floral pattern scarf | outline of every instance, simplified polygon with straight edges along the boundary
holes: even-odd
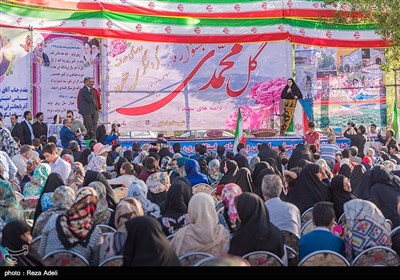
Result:
[[[26,197],[33,196],[37,196],[41,194],[44,188],[46,181],[48,177],[51,172],[51,168],[49,164],[45,163],[41,163],[35,168],[33,176],[30,182],[26,183],[23,190],[23,195]]]
[[[84,187],[83,186],[84,178],[85,178],[86,172],[84,168],[82,163],[79,162],[75,162],[71,164],[71,172],[67,180],[67,185],[74,189],[76,193],[80,188]]]
[[[5,180],[0,180],[0,218],[6,223],[17,220],[24,220],[23,210],[19,203],[17,202],[14,191],[12,187],[11,183]]]
[[[236,227],[236,223],[238,216],[237,210],[235,204],[235,198],[241,194],[242,194],[242,190],[237,184],[231,183],[227,183],[229,184],[226,184],[221,193],[222,201],[227,211],[227,215],[229,219],[230,226],[232,229]]]
[[[57,217],[56,228],[60,241],[67,250],[78,244],[86,247],[89,242],[91,233],[94,229],[94,214],[96,210],[98,199],[98,194],[92,187],[84,187],[78,192],[74,203],[66,213]]]
[[[94,222],[97,224],[103,224],[107,225],[109,222],[111,215],[111,213],[108,208],[108,204],[106,198],[106,188],[104,184],[98,181],[93,181],[87,186],[91,187],[97,191],[98,197],[97,209],[94,215]]]
[[[150,192],[156,194],[164,192],[168,190],[171,184],[170,183],[170,178],[167,172],[157,172],[152,174],[151,174],[146,181],[146,185],[147,185]]]
[[[223,175],[220,171],[220,161],[217,159],[212,159],[208,164],[208,178],[211,184],[219,182]]]

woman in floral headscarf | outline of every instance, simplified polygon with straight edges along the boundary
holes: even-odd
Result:
[[[161,207],[159,208],[163,208],[167,195],[167,193],[171,184],[170,183],[170,177],[169,177],[167,172],[157,172],[152,174],[148,177],[146,181],[146,185],[148,186],[149,191],[147,195],[147,197],[151,202],[155,203]]]
[[[104,241],[100,249],[100,262],[106,259],[114,256],[123,254],[125,244],[127,236],[127,230],[125,225],[127,221],[135,217],[142,216],[144,215],[144,213],[139,199],[129,197],[121,199],[116,208],[115,217],[115,227],[117,230],[117,232],[109,233],[104,236]]]
[[[242,190],[239,185],[232,183],[228,183],[223,189],[221,195],[224,208],[222,215],[226,223],[222,223],[231,233],[235,231],[237,231],[236,230],[238,226],[238,216],[235,204],[235,198],[241,194],[242,194]]]
[[[128,197],[132,197],[137,199],[140,201],[145,215],[149,215],[158,218],[160,217],[161,213],[160,207],[156,204],[147,199],[148,188],[146,184],[141,180],[137,180],[137,181],[132,182],[128,189],[128,193],[127,195]]]
[[[208,179],[211,185],[212,184],[216,184],[219,182],[223,175],[220,171],[220,161],[217,159],[212,159],[208,164]]]
[[[108,208],[108,204],[106,198],[106,188],[104,184],[98,181],[93,181],[87,186],[91,187],[97,191],[98,197],[98,201],[96,211],[94,215],[94,223],[97,224],[101,224],[108,225],[110,221],[111,216],[111,212]]]
[[[86,172],[84,168],[82,163],[78,162],[75,162],[71,164],[71,172],[67,180],[66,184],[72,188],[73,188],[76,193],[80,188],[84,187],[83,186],[84,178],[85,178]]]
[[[40,214],[35,221],[32,231],[32,237],[34,238],[40,235],[47,222],[52,215],[57,215],[61,214],[67,210],[71,207],[75,199],[75,193],[73,189],[67,186],[61,186],[56,189],[52,195],[52,206],[48,209]]]
[[[23,194],[26,197],[33,196],[37,196],[41,194],[45,185],[46,181],[48,177],[51,172],[51,168],[49,164],[45,163],[41,163],[35,168],[33,176],[30,182],[26,183],[24,187]]]
[[[69,250],[77,253],[83,256],[93,266],[98,265],[100,246],[102,242],[102,234],[100,229],[94,224],[94,215],[96,211],[98,196],[96,191],[90,187],[84,187],[78,191],[74,204],[64,214],[51,216],[42,232],[42,236],[38,252],[42,257],[57,250]]]
[[[350,262],[354,260],[355,257],[363,251],[374,246],[382,246],[391,247],[392,243],[390,235],[390,227],[386,222],[385,218],[380,209],[373,203],[369,201],[360,199],[352,199],[344,204],[344,211],[346,219],[345,231],[344,236],[346,257]]]
[[[19,204],[16,199],[15,194],[10,182],[4,180],[0,180],[0,218],[6,223],[16,220],[24,220],[24,215],[22,207]]]

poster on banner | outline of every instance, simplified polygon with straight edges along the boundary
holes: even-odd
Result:
[[[10,118],[11,114],[16,114],[20,117],[23,116],[23,112],[31,109],[31,95],[30,78],[25,78],[21,79],[21,77],[31,77],[30,64],[30,53],[31,36],[29,31],[25,30],[21,30],[2,28],[0,30],[0,111],[3,115],[6,126],[10,125]]]
[[[296,76],[299,81],[298,86],[304,93],[312,98],[313,119],[317,126],[322,129],[330,127],[338,131],[347,126],[347,122],[355,122],[357,125],[364,124],[368,126],[372,123],[382,126],[386,126],[386,93],[384,83],[384,72],[380,70],[380,64],[384,62],[384,49],[364,49],[328,48],[296,46],[295,50],[296,72]]]
[[[33,112],[43,112],[45,117],[45,122],[49,123],[53,123],[53,116],[58,115],[64,118],[67,110],[74,110],[74,117],[78,119],[82,118],[77,109],[77,96],[80,89],[84,86],[83,81],[85,77],[93,77],[95,82],[94,88],[100,89],[100,78],[99,74],[100,64],[100,43],[98,39],[86,37],[62,34],[50,34],[33,32],[33,98]]]
[[[244,129],[257,129],[270,128],[272,115],[280,113],[280,94],[291,74],[292,54],[290,42],[270,42],[246,44],[182,44],[150,43],[109,39],[104,41],[102,55],[106,64],[103,68],[104,86],[106,93],[106,105],[108,112],[108,122],[121,124],[121,131],[221,129],[235,129],[238,107],[240,107],[243,117]]]

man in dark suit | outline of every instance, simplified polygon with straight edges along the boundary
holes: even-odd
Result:
[[[97,113],[101,110],[100,97],[97,91],[93,88],[94,80],[90,77],[86,77],[84,80],[84,87],[79,91],[78,95],[77,104],[79,113],[83,116],[84,125],[86,128],[88,137],[95,139],[95,132],[97,125],[99,114]]]
[[[21,121],[21,123],[23,134],[21,139],[20,137],[21,145],[26,145],[24,144],[30,145],[32,144],[32,140],[35,138],[34,135],[32,125],[31,123],[32,119],[32,115],[31,111],[25,111],[24,114],[24,121]]]
[[[36,115],[36,120],[37,120],[32,126],[35,138],[40,138],[40,136],[45,135],[47,138],[47,132],[48,130],[47,125],[48,124],[44,123],[44,115],[42,112],[38,112]]]
[[[21,140],[23,136],[23,129],[21,125],[18,121],[18,116],[17,114],[13,114],[10,116],[11,124],[10,130],[12,137],[16,137]]]
[[[70,118],[65,118],[63,121],[63,126],[60,131],[60,137],[62,145],[64,148],[68,148],[69,147],[69,143],[71,140],[75,140],[79,145],[80,147],[81,142],[79,138],[71,131],[72,122]]]
[[[393,138],[395,133],[393,129],[388,129],[386,132],[386,136],[384,139],[381,134],[381,130],[379,130],[378,136],[378,140],[385,146],[389,149],[392,146],[397,144],[397,141]]]

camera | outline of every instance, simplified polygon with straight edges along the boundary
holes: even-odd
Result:
[[[353,122],[348,122],[347,125],[354,127],[357,125]]]
[[[114,123],[113,122],[112,127],[119,127],[122,126],[118,123]]]

